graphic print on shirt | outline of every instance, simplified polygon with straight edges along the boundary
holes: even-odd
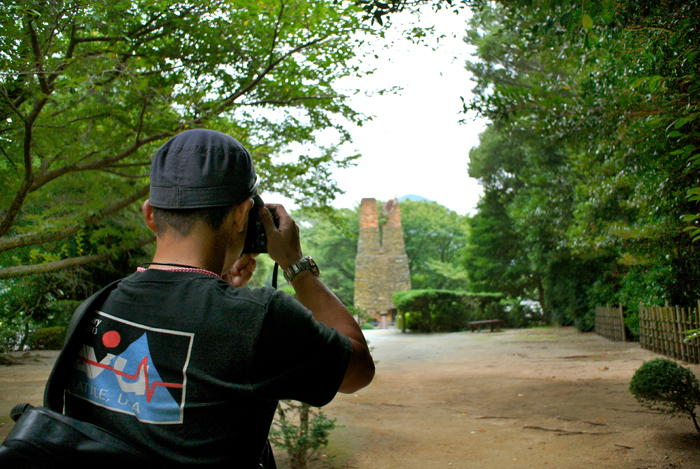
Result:
[[[114,411],[134,415],[140,422],[158,424],[171,424],[182,423],[186,392],[186,373],[191,351],[194,334],[154,328],[123,320],[99,311],[89,330],[90,334],[79,354],[75,364],[69,393],[94,404]]]

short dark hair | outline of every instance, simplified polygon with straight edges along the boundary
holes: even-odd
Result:
[[[153,207],[153,215],[157,233],[160,235],[172,228],[179,236],[183,237],[187,235],[197,220],[202,220],[207,226],[213,230],[218,230],[227,216],[231,213],[235,206],[222,206],[218,207],[214,207],[190,209],[166,209]]]

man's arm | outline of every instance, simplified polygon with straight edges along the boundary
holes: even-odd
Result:
[[[353,353],[339,391],[345,393],[352,393],[366,386],[372,381],[375,371],[374,363],[362,331],[353,317],[342,303],[315,274],[309,271],[304,271],[295,276],[291,284],[300,303],[311,311],[315,319],[329,327],[334,328],[349,338],[353,348]],[[268,240],[268,254],[284,269],[303,257],[301,251],[297,225],[281,205],[266,204],[266,207],[273,209],[279,218],[279,229],[277,229],[267,208],[260,208],[260,218],[265,227]]]
[[[339,391],[345,393],[352,393],[366,386],[372,381],[375,371],[374,363],[363,334],[358,324],[346,308],[318,277],[309,271],[304,271],[295,276],[291,284],[295,291],[299,302],[309,309],[317,320],[329,327],[334,328],[349,338],[353,347],[353,353]]]

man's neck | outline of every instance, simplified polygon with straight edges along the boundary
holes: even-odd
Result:
[[[167,235],[157,238],[156,252],[153,259],[153,263],[184,265],[209,271],[221,275],[224,265],[225,255],[220,251],[222,242],[215,235],[201,235],[201,233],[194,233],[183,237]],[[168,269],[167,265],[153,265],[149,268],[158,269]]]

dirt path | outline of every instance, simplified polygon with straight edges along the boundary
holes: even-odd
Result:
[[[370,469],[379,468],[425,469],[534,468],[700,468],[700,438],[689,419],[675,419],[645,411],[628,391],[629,380],[641,363],[658,356],[640,348],[637,343],[614,343],[593,334],[581,334],[569,328],[538,330],[512,330],[500,333],[462,333],[425,335],[401,334],[395,331],[370,331],[367,335],[378,361],[377,376],[371,386],[352,396],[339,395],[324,411],[345,427],[333,431],[329,451],[335,467]],[[693,371],[700,376],[700,366],[692,366]]]
[[[569,328],[423,335],[403,334],[397,331],[367,331],[379,371],[372,385],[355,395],[340,395],[323,411],[344,426],[333,431],[327,455],[314,463],[314,467],[373,469],[398,468],[406,469],[553,468],[637,469],[646,468],[700,468],[700,438],[688,419],[672,419],[643,409],[627,390],[631,376],[642,363],[658,355],[641,349],[637,343],[614,343],[592,334],[581,334]],[[23,366],[0,367],[0,440],[12,425],[5,416],[14,403],[25,401],[39,404],[54,352],[43,352],[25,357]],[[284,456],[277,450],[280,466],[284,469]],[[690,367],[699,376],[700,365]]]

